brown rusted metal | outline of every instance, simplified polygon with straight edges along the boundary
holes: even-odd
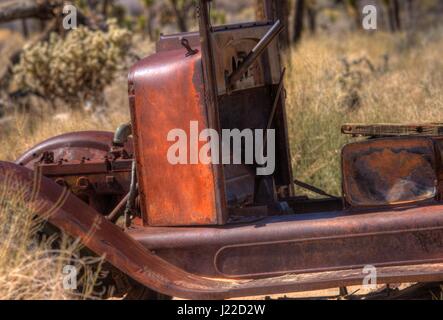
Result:
[[[214,228],[147,228],[135,229],[130,232],[131,236],[159,255],[189,271],[206,276],[253,277],[291,273],[300,273],[341,269],[346,268],[362,268],[366,265],[383,266],[442,261],[443,239],[443,205],[409,208],[395,211],[367,212],[358,213],[343,211],[314,213],[297,216],[279,217],[270,217],[250,223]],[[191,263],[200,255],[204,255],[197,264]]]
[[[388,136],[402,136],[406,135],[431,136],[437,136],[443,134],[443,124],[439,123],[431,123],[427,124],[423,123],[424,124],[372,124],[368,125],[360,124],[346,124],[342,126],[342,133],[357,136],[367,136],[371,137]]]
[[[53,154],[54,162],[58,162],[62,159],[69,161],[87,159],[92,160],[96,159],[101,160],[105,157],[110,150],[112,146],[113,133],[101,131],[85,131],[81,132],[73,132],[54,137],[42,142],[26,152],[15,161],[15,163],[23,165],[29,168],[33,168],[34,164],[42,156],[44,152],[52,152]],[[125,149],[131,154],[133,153],[132,140],[131,140],[125,145]]]
[[[434,199],[437,194],[437,180],[436,154],[433,139],[424,137],[398,137],[372,140],[346,145],[342,152],[343,190],[346,201],[352,206],[359,207],[395,205],[430,200]]]
[[[74,194],[102,214],[108,214],[117,204],[128,191],[130,180],[131,157],[133,153],[132,142],[131,138],[122,148],[125,157],[115,158],[112,149],[113,132],[86,131],[84,132],[74,132],[51,138],[39,144],[22,155],[16,162],[31,169],[38,167],[39,172],[66,187]]]
[[[167,154],[172,142],[167,141],[168,133],[174,129],[184,130],[189,139],[190,135],[190,121],[197,121],[201,130],[208,126],[207,115],[204,105],[204,96],[201,69],[201,57],[199,53],[185,58],[186,49],[182,48],[162,54],[156,54],[142,61],[133,68],[130,74],[130,80],[135,86],[135,102],[131,107],[134,126],[134,139],[137,146],[136,150],[142,205],[145,221],[150,225],[196,225],[221,224],[225,222],[221,212],[217,212],[216,193],[221,191],[216,189],[213,178],[214,173],[211,165],[197,163],[188,165],[184,164],[173,165],[168,160]],[[205,142],[198,142],[197,148],[203,146]],[[174,188],[167,187],[173,180]],[[187,145],[189,151],[191,145],[188,139]]]
[[[234,85],[237,81],[241,79],[248,70],[256,61],[274,39],[277,35],[278,36],[282,30],[283,32],[284,26],[278,19],[271,28],[267,32],[258,42],[254,47],[237,67],[228,77],[227,82],[227,86],[230,87]]]
[[[223,287],[215,281],[205,280],[186,273],[152,254],[131,238],[118,227],[110,222],[86,204],[46,177],[42,177],[35,171],[10,163],[0,162],[0,180],[12,179],[14,183],[10,185],[11,189],[15,188],[26,196],[24,204],[36,210],[36,214],[41,215],[51,223],[72,236],[80,238],[85,245],[99,255],[105,255],[107,260],[120,270],[124,272],[136,280],[151,288],[156,288],[163,293],[171,295],[179,295],[183,288],[190,286],[189,291],[185,288],[184,296],[192,297],[194,293],[201,297],[211,297],[211,291],[215,289],[212,293],[223,292]]]
[[[129,193],[128,193],[106,217],[109,221],[114,222],[121,216],[123,215],[125,207],[126,204],[129,199]]]

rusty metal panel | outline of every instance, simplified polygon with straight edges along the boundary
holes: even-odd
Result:
[[[413,264],[420,262],[443,262],[441,251],[443,246],[443,230],[424,229],[401,232],[382,232],[370,234],[338,236],[321,239],[307,239],[292,241],[270,242],[242,245],[232,245],[221,248],[215,255],[214,264],[217,273],[226,277],[236,278],[247,277],[267,277],[280,274],[314,272],[347,269],[362,269],[366,265],[379,266]]]
[[[72,132],[53,137],[40,143],[27,151],[14,162],[32,169],[34,167],[34,163],[39,161],[44,152],[52,152],[53,154],[54,162],[59,162],[60,160],[67,161],[87,159],[92,160],[103,160],[111,149],[112,146],[113,132],[97,131],[83,131],[79,132]],[[131,158],[133,151],[131,139],[124,145]]]
[[[200,47],[200,36],[199,32],[186,32],[184,33],[175,34],[169,35],[160,35],[160,39],[156,44],[156,53],[167,51],[175,50],[179,49],[183,47],[179,41],[184,38],[188,40],[191,47]]]
[[[347,124],[343,125],[341,130],[343,134],[349,134],[355,136],[367,136],[371,137],[390,136],[406,136],[404,135],[412,136],[410,135],[419,136],[437,136],[443,134],[443,124],[439,123],[431,123],[427,124],[368,124],[370,125],[362,124]]]
[[[189,151],[191,147],[190,138],[190,121],[198,121],[199,131],[207,128],[208,124],[202,76],[202,66],[200,53],[186,57],[185,48],[154,55],[142,61],[133,68],[130,74],[130,82],[133,92],[131,107],[131,113],[134,126],[134,136],[138,166],[138,174],[142,204],[142,211],[145,215],[145,222],[153,226],[207,225],[223,223],[223,215],[217,208],[216,193],[224,191],[216,188],[212,164],[183,164],[174,165],[169,163],[167,157],[168,150],[173,143],[166,140],[171,129],[182,129],[188,137],[187,146]],[[198,142],[198,151],[205,142]]]
[[[434,146],[433,141],[428,138],[405,138],[401,137],[372,140],[350,144],[344,147],[342,153],[343,186],[345,199],[351,206],[364,207],[379,206],[410,203],[433,199],[437,193],[437,177]]]
[[[282,217],[269,217],[247,224],[216,227],[172,228],[142,228],[129,231],[131,236],[166,260],[190,272],[204,276],[216,276],[241,278],[266,277],[287,273],[300,273],[353,268],[362,268],[366,265],[382,266],[424,263],[443,261],[443,205],[432,205],[409,208],[368,212],[331,211]]]
[[[222,95],[227,93],[226,80],[225,78],[226,74],[231,74],[246,57],[247,53],[249,53],[271,27],[271,23],[247,23],[238,25],[214,27],[211,36],[212,49],[214,53],[214,62],[217,91],[217,95]],[[249,69],[243,78],[235,83],[234,90],[243,90],[263,86],[267,84],[278,84],[281,73],[281,67],[279,59],[277,41],[274,41],[266,50],[263,54]]]

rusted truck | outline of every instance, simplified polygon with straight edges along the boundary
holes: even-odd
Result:
[[[129,72],[129,94],[131,122],[118,128],[115,133],[94,131],[69,133],[44,141],[28,151],[14,163],[0,162],[0,180],[14,175],[14,185],[26,186],[28,203],[38,203],[37,210],[53,227],[81,240],[90,251],[105,257],[118,289],[134,298],[157,298],[170,296],[194,299],[218,299],[313,290],[361,284],[366,275],[363,270],[368,266],[376,268],[378,284],[409,282],[435,282],[443,280],[443,126],[438,124],[416,125],[343,125],[343,133],[367,138],[343,146],[341,155],[343,196],[332,196],[314,187],[293,179],[285,110],[284,74],[277,37],[283,26],[268,13],[268,21],[219,26],[211,26],[209,1],[201,0],[198,5],[199,32],[161,36],[154,54],[137,62]],[[189,123],[198,122],[200,129],[212,129],[220,133],[223,129],[272,129],[275,133],[275,170],[269,175],[257,176],[258,164],[199,162],[187,165],[171,164],[166,157],[172,142],[167,139],[169,131],[178,128],[189,134]],[[294,195],[294,184],[321,195],[314,198]],[[206,142],[198,141],[197,148]]]

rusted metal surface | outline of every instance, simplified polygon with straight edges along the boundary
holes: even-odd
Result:
[[[372,124],[368,125],[362,124],[347,124],[343,125],[341,130],[343,134],[348,134],[356,136],[367,136],[371,137],[388,136],[418,135],[419,136],[437,136],[443,134],[443,124],[439,123],[434,123],[426,124]]]
[[[402,137],[372,140],[350,144],[344,147],[342,154],[343,188],[345,199],[352,206],[359,207],[395,205],[433,199],[437,193],[437,171],[433,139],[427,138]]]
[[[33,168],[35,162],[39,161],[44,152],[53,152],[55,162],[59,162],[61,160],[68,160],[66,161],[87,159],[92,160],[103,160],[104,158],[110,150],[112,145],[113,133],[101,131],[84,131],[82,132],[73,132],[54,137],[42,142],[26,152],[15,161],[15,163],[23,165],[29,168]],[[131,140],[125,145],[125,149],[131,154],[133,153],[132,140]]]
[[[206,143],[201,141],[195,146],[190,143],[190,121],[197,121],[201,130],[208,127],[206,108],[205,107],[200,54],[186,57],[186,48],[154,55],[142,61],[133,68],[130,74],[130,80],[135,86],[135,101],[131,109],[134,126],[134,139],[138,149],[136,153],[137,157],[142,208],[146,222],[153,226],[170,225],[196,225],[219,224],[224,222],[222,214],[217,210],[216,193],[222,191],[216,189],[212,165],[199,163],[189,164],[171,164],[168,160],[168,151],[173,142],[167,142],[168,133],[174,129],[182,130],[186,133],[188,153],[192,150],[199,150]],[[175,187],[170,188],[172,182]]]
[[[132,160],[108,161],[77,161],[71,160],[71,161],[59,163],[35,163],[40,173],[53,180],[60,185],[67,187],[72,193],[88,204],[93,208],[103,214],[107,214],[111,212],[116,205],[123,197],[128,192],[130,183],[130,171]]]
[[[265,54],[255,62],[247,74],[253,81],[243,79],[236,82],[236,92],[226,95],[220,95],[220,78],[233,71],[232,59],[239,59],[238,54],[250,51],[271,28],[273,23],[250,24],[211,28],[211,32],[202,32],[202,46],[193,48],[193,54],[189,56],[189,48],[175,48],[185,40],[191,45],[186,35],[163,38],[160,42],[171,50],[155,54],[141,61],[131,69],[129,80],[131,113],[134,129],[142,205],[146,223],[152,226],[178,226],[224,224],[228,217],[228,208],[252,203],[255,199],[261,204],[272,206],[277,200],[275,195],[282,188],[286,188],[290,196],[291,174],[284,106],[284,102],[277,98],[283,87],[277,47],[276,43],[269,44]],[[165,141],[170,131],[176,129],[184,131],[188,139],[191,135],[190,128],[191,120],[199,123],[199,131],[210,127],[220,133],[222,129],[266,129],[274,101],[278,101],[274,121],[277,137],[277,166],[275,175],[265,178],[259,186],[255,186],[254,165],[227,165],[194,163],[187,154],[188,165],[172,165],[167,158],[168,151],[173,143]],[[187,142],[188,151],[199,150],[206,142],[199,141],[197,147]],[[209,23],[205,18],[205,10],[201,11],[201,27]],[[174,180],[175,190],[163,187]],[[254,198],[255,189],[260,196]]]
[[[169,35],[160,35],[160,39],[156,44],[156,51],[157,53],[181,49],[182,47],[181,42],[180,44],[181,39],[187,39],[191,47],[195,48],[200,46],[200,36],[199,32],[188,32],[184,33]]]
[[[203,86],[202,91],[204,94],[208,125],[208,128],[220,133],[222,129],[220,121],[220,106],[217,97],[217,90],[216,77],[214,65],[214,54],[211,39],[211,28],[209,7],[205,0],[199,0],[197,6],[198,14],[197,14],[199,26],[201,53],[202,81]],[[228,216],[227,201],[226,197],[225,172],[223,165],[212,164],[213,176],[213,182],[217,191],[215,194],[216,204],[216,208],[223,221],[228,221]]]
[[[343,211],[325,212],[284,217],[271,217],[243,225],[231,225],[215,228],[150,228],[136,229],[130,232],[131,236],[172,263],[196,274],[231,277],[254,277],[290,273],[300,273],[348,268],[362,268],[366,265],[384,266],[443,261],[443,205],[408,208],[394,211],[368,212],[355,213]]]
[[[16,163],[38,171],[43,175],[50,178],[60,185],[66,187],[74,194],[102,214],[108,214],[128,191],[130,180],[131,159],[133,151],[131,138],[123,147],[122,156],[117,160],[112,152],[113,132],[86,131],[84,132],[74,132],[54,137],[43,142],[28,151],[16,161]]]
[[[258,59],[261,55],[267,48],[272,41],[279,35],[282,30],[283,32],[284,26],[278,19],[274,24],[250,51],[247,56],[239,57],[242,61],[238,63],[232,72],[227,79],[227,84],[228,88],[232,87],[236,82],[240,80],[249,69]],[[227,51],[224,47],[223,54]]]
[[[245,23],[228,26],[222,26],[212,27],[211,32],[209,36],[211,48],[213,53],[214,69],[216,80],[217,95],[223,95],[233,91],[249,89],[273,84],[278,85],[281,73],[281,67],[279,58],[277,40],[270,43],[265,43],[266,48],[259,58],[247,68],[246,73],[240,74],[235,78],[233,83],[225,80],[226,74],[230,75],[237,71],[247,57],[268,32],[272,27],[273,23],[265,22],[255,22],[253,23]]]
[[[239,286],[234,287],[229,294],[231,297],[249,296],[253,290],[254,295],[264,295],[276,293],[318,290],[343,286],[361,285],[364,277],[361,270],[350,269],[338,271],[298,274],[291,274],[279,277],[264,278],[246,282]],[[387,267],[383,267],[377,268],[377,280],[379,284],[399,283],[404,282],[426,282],[441,281],[443,275],[442,270],[443,264],[427,264],[407,266]]]

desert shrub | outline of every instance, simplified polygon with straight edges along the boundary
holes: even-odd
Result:
[[[379,66],[375,65],[368,57],[362,57],[358,59],[350,60],[345,57],[341,59],[343,70],[338,75],[337,80],[340,86],[340,89],[342,104],[345,108],[351,111],[358,109],[361,105],[361,92],[365,83],[374,78],[388,71],[389,56],[386,53],[383,57],[383,63]]]
[[[87,106],[95,106],[104,104],[103,89],[113,81],[128,51],[131,41],[131,35],[129,31],[118,27],[115,21],[110,21],[108,31],[94,31],[82,26],[70,32],[64,38],[54,33],[48,41],[39,43],[33,46],[25,47],[20,62],[14,69],[14,81],[19,89],[33,92],[51,102],[54,106],[57,100],[61,101],[76,109]]]

